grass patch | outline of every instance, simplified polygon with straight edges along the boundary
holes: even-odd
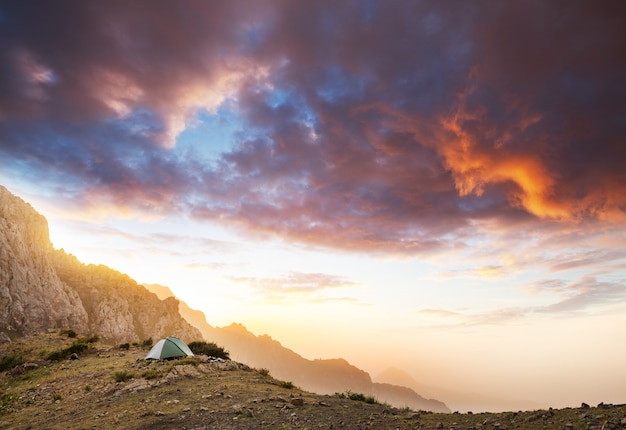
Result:
[[[198,365],[198,361],[195,359],[191,357],[183,357],[185,358],[181,358],[174,363],[176,365],[191,365],[197,367]]]
[[[158,378],[158,377],[160,374],[161,373],[154,369],[150,369],[142,373],[142,377],[147,380],[152,380]]]
[[[89,344],[98,342],[99,340],[99,336],[96,334],[88,337],[84,337],[79,339],[80,344],[81,343],[85,343]]]
[[[20,352],[12,352],[0,358],[0,372],[3,371],[13,369],[13,368],[22,364],[26,361]]]
[[[18,400],[18,396],[14,394],[3,394],[0,398],[0,410],[8,409],[12,407],[17,401]]]
[[[118,371],[114,373],[113,377],[116,382],[124,382],[134,378],[134,374],[131,372],[125,370],[123,371]]]

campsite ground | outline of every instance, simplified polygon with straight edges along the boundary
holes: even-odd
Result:
[[[0,345],[0,358],[5,371],[0,373],[0,429],[46,428],[51,429],[123,428],[128,429],[341,429],[587,429],[626,429],[626,406],[602,405],[594,407],[504,413],[440,414],[391,408],[387,405],[371,404],[337,396],[325,396],[302,391],[288,382],[275,380],[263,370],[258,370],[230,361],[211,360],[204,356],[167,361],[144,361],[147,347],[131,346],[126,350],[94,342],[74,360],[64,358],[59,361],[45,360],[51,353],[67,350],[75,340],[59,334],[44,334]]]

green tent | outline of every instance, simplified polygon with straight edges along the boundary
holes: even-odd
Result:
[[[164,339],[159,340],[151,349],[145,359],[164,359],[182,357],[194,355],[188,346],[181,340],[171,336]]]

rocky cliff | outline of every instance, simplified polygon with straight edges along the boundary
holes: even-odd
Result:
[[[52,256],[55,252],[50,242],[47,221],[27,203],[12,194],[5,188],[0,185],[0,332],[10,336],[23,335],[53,328],[73,328],[80,331],[87,330],[88,316],[77,293],[60,280],[52,263]]]
[[[72,255],[66,253],[62,250],[57,250],[53,256],[54,266],[60,279],[77,292],[88,315],[88,327],[90,331],[98,333],[102,338],[126,342],[137,341],[149,338],[158,339],[172,334],[189,342],[203,339],[201,333],[181,317],[178,310],[179,304],[177,299],[173,297],[161,300],[154,294],[149,292],[130,277],[103,265],[85,265]]]
[[[50,242],[47,221],[28,204],[0,186],[0,333],[10,336],[26,335],[41,331],[64,328],[86,333],[96,333],[103,338],[115,342],[130,342],[151,338],[156,339],[170,335],[175,335],[189,341],[202,339],[201,333],[182,318],[178,311],[178,301],[174,298],[162,300],[139,285],[129,277],[105,266],[85,265],[75,257],[60,250],[55,250]]]

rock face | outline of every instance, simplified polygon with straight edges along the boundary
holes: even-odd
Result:
[[[30,205],[12,194],[5,188],[0,185],[0,331],[10,335],[23,335],[53,328],[72,328],[83,331],[87,328],[88,316],[77,293],[60,280],[56,273],[51,258],[54,250],[49,240],[48,225],[46,219],[35,211]]]
[[[102,265],[85,265],[72,255],[65,253],[62,249],[54,253],[54,264],[59,278],[77,292],[88,315],[88,327],[91,332],[96,332],[103,338],[121,342],[138,341],[152,337],[155,340],[172,334],[189,342],[203,339],[201,333],[182,318],[178,310],[178,300],[172,297],[161,301],[155,294],[151,293],[128,276]]]
[[[47,221],[28,204],[0,185],[0,332],[10,336],[19,336],[52,329],[71,329],[84,333],[93,333],[113,342],[128,342],[174,335],[188,341],[203,339],[201,333],[185,321],[178,312],[178,301],[174,298],[162,300],[139,285],[129,277],[104,266],[85,265],[62,250],[55,250],[50,242]]]

